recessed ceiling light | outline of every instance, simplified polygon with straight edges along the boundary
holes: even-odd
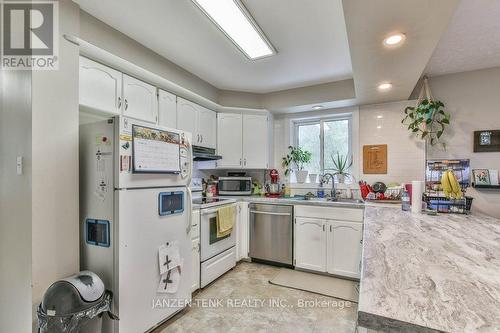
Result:
[[[314,110],[318,110],[323,108],[323,106],[321,105],[315,105],[317,106],[313,106],[312,109]]]
[[[397,46],[403,43],[404,42],[406,37],[405,34],[401,33],[395,33],[397,34],[392,34],[385,38],[384,41],[383,40],[385,46],[392,47]]]
[[[377,129],[381,129],[382,127],[380,124],[378,127],[377,125]]]
[[[192,0],[212,21],[249,59],[253,60],[273,55],[276,52],[261,30],[243,5],[240,0]]]
[[[392,88],[392,84],[390,83],[381,83],[380,85],[379,83],[378,89],[381,91],[386,91],[391,89]]]
[[[381,115],[377,115],[377,119],[381,119],[384,117]]]

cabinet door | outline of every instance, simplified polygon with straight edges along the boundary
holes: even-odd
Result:
[[[157,123],[158,117],[158,113],[156,87],[136,79],[125,74],[123,74],[123,115],[129,117],[153,123]]]
[[[267,115],[243,115],[243,168],[267,168],[268,166],[269,145],[268,138],[268,120]]]
[[[217,153],[222,156],[221,160],[217,161],[217,166],[224,168],[242,168],[242,120],[243,118],[241,114],[231,114],[219,113],[217,117]]]
[[[237,260],[249,257],[249,207],[247,202],[240,202],[238,205],[239,217],[239,221],[237,242],[238,252],[237,250],[238,255]]]
[[[200,247],[199,249],[200,239],[198,238],[193,240],[192,241],[192,251],[191,249],[192,257],[192,261],[193,277],[191,289],[191,292],[193,292],[200,288]]]
[[[192,133],[192,141],[194,145],[200,145],[200,138],[197,132],[197,106],[196,104],[179,97],[177,99],[177,127],[178,129]]]
[[[79,80],[79,105],[95,110],[115,115],[121,114],[122,94],[122,73],[113,69],[83,57],[80,57]]]
[[[216,112],[200,106],[198,106],[198,110],[197,133],[200,137],[200,146],[215,149],[216,147],[216,139],[217,127]]]
[[[299,217],[295,219],[295,259],[296,257],[295,267],[302,268],[322,272],[326,272],[326,242],[325,221],[320,219],[300,218]]]
[[[158,113],[159,119],[158,124],[169,128],[177,128],[177,107],[176,96],[170,93],[163,90],[159,90],[158,97]]]
[[[329,221],[328,224],[327,242],[328,246],[327,251],[327,269],[328,273],[347,277],[358,278],[360,277],[360,272],[361,250],[362,246],[361,242],[362,238],[362,223],[335,221]]]

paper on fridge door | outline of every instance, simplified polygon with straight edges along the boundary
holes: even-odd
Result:
[[[181,265],[181,260],[178,240],[162,245],[159,248],[159,274],[162,275],[166,273],[170,270]]]
[[[180,265],[168,271],[160,276],[160,282],[157,291],[159,293],[168,293],[172,294],[177,292],[179,287],[181,275],[182,263],[181,261]]]

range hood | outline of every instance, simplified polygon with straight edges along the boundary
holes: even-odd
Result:
[[[203,161],[218,160],[222,159],[222,156],[218,155],[215,154],[215,149],[202,147],[198,146],[193,146],[193,160],[196,161]]]

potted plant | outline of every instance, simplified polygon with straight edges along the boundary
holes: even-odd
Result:
[[[312,155],[312,153],[306,150],[304,150],[300,147],[288,146],[289,152],[286,156],[282,158],[282,165],[285,170],[285,176],[287,176],[291,170],[293,164],[295,167],[295,171],[296,179],[298,183],[304,183],[308,175],[308,171],[304,169],[304,165],[310,162]]]
[[[334,174],[338,176],[338,179],[337,177],[339,183],[343,183],[345,182],[345,178],[346,176],[350,176],[351,175],[347,172],[352,165],[353,164],[353,160],[347,155],[342,155],[338,152],[337,151],[336,155],[331,155],[332,162],[333,164],[333,168]]]
[[[432,146],[436,145],[440,140],[445,130],[445,127],[450,124],[450,114],[444,111],[444,103],[434,99],[430,91],[427,77],[424,77],[423,84],[417,103],[415,107],[406,107],[404,111],[405,116],[401,122],[406,125],[411,133],[416,134],[420,139],[425,140]],[[445,143],[441,143],[444,149],[446,148]],[[426,98],[424,98],[424,93],[425,91]]]

